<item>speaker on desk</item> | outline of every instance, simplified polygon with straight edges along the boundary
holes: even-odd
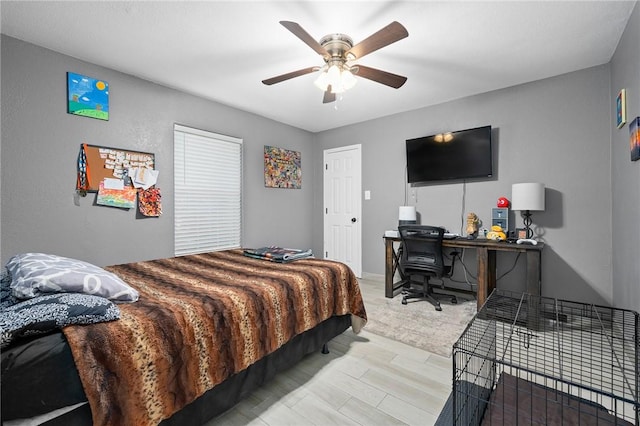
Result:
[[[416,216],[417,218],[416,211],[416,206],[399,206],[399,225],[408,225],[417,223]]]

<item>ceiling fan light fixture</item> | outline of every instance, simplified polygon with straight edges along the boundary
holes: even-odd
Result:
[[[335,64],[323,68],[314,83],[320,90],[325,91],[330,88],[331,93],[336,94],[342,93],[351,88],[356,84],[357,80],[349,69],[340,64]]]
[[[352,88],[356,85],[357,81],[357,80],[350,70],[345,68],[342,72],[341,75],[341,83],[345,90],[348,90]]]
[[[332,88],[332,93],[339,93],[343,91],[341,81],[341,70],[337,65],[333,64],[328,69],[326,73],[327,75],[328,83]]]
[[[315,86],[317,87],[324,92],[325,91],[326,91],[329,84],[329,81],[326,69],[322,69],[318,77],[314,82]]]
[[[347,68],[341,65],[333,64],[327,68],[323,68],[317,79],[313,82],[320,90],[325,91],[330,87],[331,93],[338,94],[350,89],[355,86],[357,80],[351,71]]]

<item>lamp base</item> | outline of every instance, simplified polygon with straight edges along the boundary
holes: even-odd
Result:
[[[399,222],[398,222],[400,226],[403,225],[413,225],[417,223],[417,221],[415,220],[399,220]]]
[[[527,210],[522,213],[523,218],[523,222],[525,226],[526,234],[526,238],[528,239],[532,239],[533,237],[533,231],[531,228],[532,221],[531,216],[531,214],[529,210]]]

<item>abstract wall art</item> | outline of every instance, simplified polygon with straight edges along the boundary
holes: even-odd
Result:
[[[631,121],[629,125],[630,137],[630,147],[631,161],[636,161],[640,159],[640,117],[636,117],[635,119]]]
[[[264,173],[265,187],[276,188],[300,189],[302,180],[301,159],[301,152],[270,146],[264,146]]]

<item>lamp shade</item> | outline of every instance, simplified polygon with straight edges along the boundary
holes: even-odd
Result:
[[[523,211],[545,211],[545,185],[541,183],[518,183],[512,185],[511,204],[512,210]]]
[[[400,206],[399,209],[399,219],[400,223],[415,223],[416,221],[416,207],[414,206]]]

